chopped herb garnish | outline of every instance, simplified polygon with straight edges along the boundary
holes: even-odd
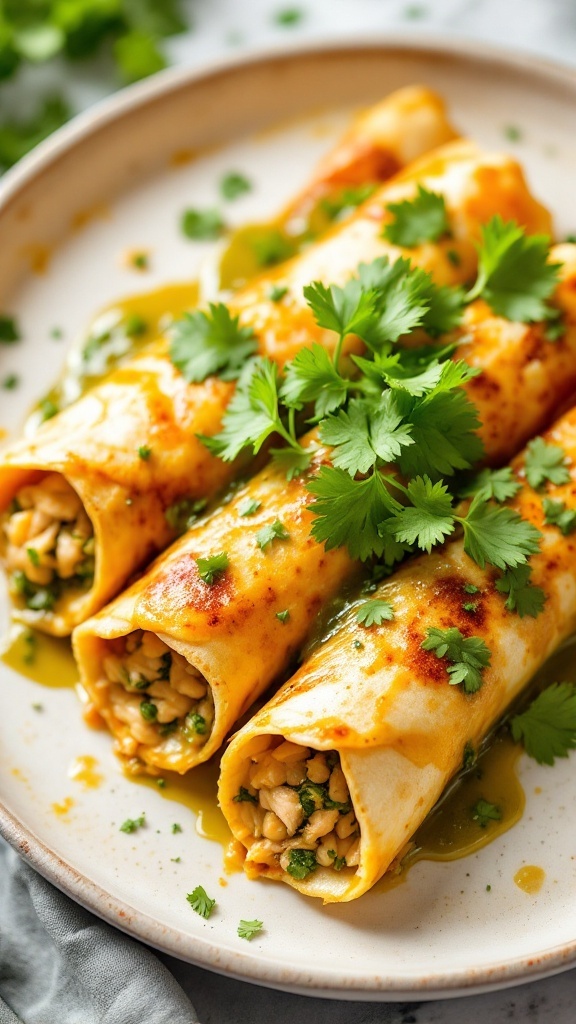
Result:
[[[229,560],[226,552],[221,552],[217,554],[205,557],[199,557],[195,560],[201,580],[208,585],[212,585],[219,579],[229,566]]]
[[[119,831],[129,834],[133,833],[145,825],[145,813],[143,812],[141,816],[135,819],[126,819],[120,827]]]
[[[289,855],[289,861],[286,870],[292,877],[298,880],[302,880],[315,870],[317,866],[317,862],[315,852],[311,850],[295,849],[291,849]]]
[[[274,15],[274,20],[279,26],[286,27],[291,27],[300,23],[304,17],[304,11],[300,8],[286,8],[276,12]]]
[[[256,543],[261,550],[264,550],[276,540],[285,540],[289,539],[289,533],[279,519],[274,522],[264,527],[256,533]]]
[[[141,315],[134,313],[126,317],[123,325],[126,335],[131,338],[139,337],[147,332],[148,328],[148,323]]]
[[[10,344],[20,340],[21,336],[20,330],[14,317],[12,317],[5,315],[0,315],[0,343]]]
[[[521,488],[521,484],[515,479],[514,473],[511,467],[505,467],[500,469],[493,470],[486,468],[482,470],[463,486],[459,490],[459,494],[463,497],[475,497],[483,501],[493,500],[502,503],[514,497]]]
[[[463,587],[464,592],[470,595],[476,594],[480,592],[480,589],[476,586],[467,582]]]
[[[446,253],[447,257],[449,261],[452,265],[457,267],[461,265],[462,261],[460,254],[456,250],[452,249],[448,249]]]
[[[9,374],[3,379],[2,384],[3,389],[8,390],[14,390],[18,385],[21,379],[15,374]]]
[[[295,253],[295,245],[279,228],[269,228],[251,240],[251,245],[257,262],[260,267],[270,267],[290,258]]]
[[[443,196],[430,191],[418,184],[417,193],[414,199],[388,204],[387,209],[394,218],[383,228],[383,236],[394,245],[410,248],[429,242],[434,242],[450,232],[448,216]]]
[[[283,624],[287,622],[290,618],[290,611],[287,609],[276,613],[276,618],[280,620]]]
[[[334,195],[328,196],[321,200],[321,205],[322,209],[331,220],[335,220],[347,214],[352,210],[356,208],[372,196],[376,190],[377,186],[369,183],[361,186],[343,188],[341,192]]]
[[[272,285],[269,289],[267,295],[269,300],[276,303],[281,301],[285,297],[289,290],[287,286],[279,285]]]
[[[519,142],[522,138],[522,131],[518,126],[511,124],[504,126],[504,134],[506,139],[511,142]]]
[[[37,637],[32,631],[28,630],[23,635],[24,651],[23,658],[23,662],[29,665],[34,663],[36,656]]]
[[[40,567],[40,557],[36,549],[32,548],[27,548],[26,550],[28,559],[34,567]]]
[[[262,503],[256,500],[246,499],[238,509],[239,515],[243,517],[249,517],[255,514],[260,508]]]
[[[482,798],[480,798],[476,803],[472,809],[472,820],[477,821],[481,828],[486,828],[491,821],[500,821],[502,816],[500,808]]]
[[[514,568],[510,568],[504,572],[501,578],[496,581],[495,586],[500,593],[508,595],[505,604],[507,610],[516,612],[521,618],[526,616],[537,617],[543,610],[546,599],[545,591],[531,583],[531,567],[527,564],[523,564]]]
[[[163,777],[160,777],[156,778],[156,785],[161,789],[165,789],[167,785],[166,781]]]
[[[170,358],[188,382],[201,382],[211,375],[218,373],[223,379],[230,380],[237,378],[248,357],[256,353],[257,341],[252,328],[240,326],[238,317],[233,317],[225,303],[209,303],[209,311],[186,313],[174,323],[171,333]]]
[[[171,862],[177,863],[177,864],[181,862],[181,858],[179,855],[178,857],[170,858]]]
[[[473,614],[478,610],[478,604],[474,602],[465,602],[462,604],[462,608],[465,612]]]
[[[511,718],[510,726],[513,739],[517,742],[522,742],[528,755],[541,764],[552,765],[557,757],[567,757],[570,750],[576,749],[576,685],[566,682],[552,684],[540,693],[525,711]]]
[[[220,237],[225,228],[225,224],[219,211],[215,209],[197,210],[199,209],[188,209],[182,214],[181,221],[181,229],[183,234],[190,240],[214,240]]]
[[[567,466],[567,456],[563,449],[556,445],[547,443],[539,436],[528,443],[525,464],[526,479],[532,488],[538,489],[548,482],[559,486],[570,481],[570,472]]]
[[[39,409],[41,421],[44,422],[56,416],[60,410],[57,404],[53,400],[46,398],[39,402]]]
[[[356,613],[356,621],[360,624],[368,628],[374,625],[380,626],[384,621],[392,621],[394,618],[394,611],[392,606],[388,601],[376,599],[372,599],[363,603]]]
[[[543,501],[543,509],[545,516],[545,524],[557,526],[564,536],[570,535],[576,528],[576,510],[568,509],[564,502],[545,498]]]
[[[364,648],[364,644],[360,641],[358,640],[354,640],[353,645],[354,649],[359,650],[360,650]]]
[[[36,702],[31,705],[33,710],[37,712],[41,712],[44,710],[44,706],[40,703]]]
[[[64,331],[59,327],[53,327],[50,331],[50,337],[54,340],[61,340],[64,336]]]
[[[467,742],[464,747],[462,766],[464,770],[468,770],[475,765],[477,758],[477,754],[473,746],[470,742]]]
[[[133,267],[138,270],[143,271],[149,269],[149,254],[144,251],[139,251],[132,254],[130,258],[130,262]]]
[[[196,520],[198,516],[206,507],[207,503],[207,499],[200,499],[196,500],[183,498],[167,508],[165,512],[165,517],[168,524],[179,536],[190,528]]]
[[[171,827],[171,832],[174,834],[180,833],[182,832],[182,828],[180,824],[178,823],[173,823]]]
[[[233,802],[239,803],[244,802],[249,802],[257,805],[258,801],[257,797],[251,794],[248,789],[242,786],[241,785],[237,794],[233,799]]]
[[[205,919],[209,918],[213,909],[216,904],[216,900],[209,897],[202,886],[197,886],[186,898],[193,910]]]
[[[450,685],[462,684],[465,692],[471,694],[480,689],[483,681],[482,674],[484,669],[489,666],[491,657],[490,651],[483,640],[479,636],[466,637],[455,627],[444,629],[430,627],[421,646],[425,651],[433,651],[439,659],[445,659],[451,663],[447,668]]]
[[[220,191],[224,199],[231,201],[252,190],[252,185],[248,178],[240,172],[230,172],[221,179],[220,186]]]
[[[237,931],[238,936],[245,939],[250,940],[262,931],[263,927],[263,922],[258,920],[247,921],[242,919],[239,923]]]
[[[138,457],[143,461],[147,461],[151,458],[152,452],[152,448],[147,445],[143,445],[138,448]]]
[[[157,706],[153,703],[144,699],[140,704],[140,712],[143,719],[148,722],[155,722],[157,718],[158,710]]]
[[[207,731],[207,726],[206,719],[200,714],[196,712],[194,713],[188,713],[186,716],[183,728],[184,736],[193,738],[197,735],[205,735]]]

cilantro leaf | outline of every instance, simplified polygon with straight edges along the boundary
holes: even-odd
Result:
[[[496,506],[479,498],[474,498],[465,517],[455,517],[464,528],[464,551],[483,569],[487,563],[501,569],[513,568],[525,562],[529,556],[538,550],[541,535],[535,527],[509,508]]]
[[[441,388],[419,399],[403,396],[405,417],[412,425],[411,436],[415,444],[403,449],[398,461],[401,472],[407,477],[418,475],[427,475],[431,477],[451,475],[457,470],[467,469],[481,458],[483,448],[482,443],[476,432],[480,426],[476,408],[463,390],[445,391]]]
[[[250,500],[248,497],[239,508],[238,510],[240,517],[248,517],[254,515],[260,508],[262,503],[257,500]]]
[[[289,533],[278,518],[275,522],[264,527],[256,533],[256,542],[259,548],[264,551],[274,540],[285,540],[289,539]]]
[[[239,172],[229,172],[220,180],[220,191],[224,199],[231,201],[251,191],[252,187],[251,183],[247,177]]]
[[[287,366],[284,381],[280,390],[280,396],[286,406],[299,409],[307,402],[315,401],[315,415],[317,419],[335,410],[345,402],[348,392],[349,382],[339,374],[326,350],[319,343],[314,343],[311,348],[303,348]]]
[[[526,616],[537,617],[543,609],[546,599],[546,595],[544,591],[530,582],[532,568],[526,563],[513,568],[509,568],[495,584],[496,590],[501,593],[508,595],[505,605],[507,610],[514,611],[522,618]]]
[[[564,502],[545,498],[543,501],[543,509],[545,516],[545,523],[549,525],[556,525],[564,536],[570,535],[576,528],[576,510],[568,509]]]
[[[500,808],[492,803],[480,797],[472,809],[472,820],[476,820],[481,828],[486,828],[490,821],[500,821],[502,817]]]
[[[200,577],[205,584],[212,585],[225,571],[229,565],[229,560],[226,552],[222,552],[217,554],[206,557],[199,557],[195,560]]]
[[[566,454],[562,448],[556,445],[546,443],[540,436],[529,442],[525,462],[526,479],[532,488],[538,489],[547,481],[559,486],[570,481],[570,473],[566,464],[567,460]]]
[[[239,325],[239,317],[233,317],[224,303],[210,304],[208,312],[184,313],[183,317],[175,322],[171,332],[170,359],[188,382],[201,382],[211,375],[218,373],[226,380],[237,378],[247,358],[256,353],[257,341],[252,328]]]
[[[422,325],[429,308],[428,299],[428,288],[431,278],[418,268],[412,268],[408,260],[401,258],[392,263],[387,257],[380,257],[368,264],[360,264],[358,268],[358,278],[361,288],[366,292],[373,295],[374,311],[372,316],[367,319],[363,332],[359,332],[361,337],[372,350],[378,352],[385,345],[391,342],[395,342],[403,335]]]
[[[307,489],[315,496],[315,500],[309,507],[315,517],[312,526],[312,534],[317,541],[324,542],[327,550],[345,545],[354,559],[365,560],[373,554],[381,557],[387,546],[387,538],[379,533],[378,526],[400,506],[387,489],[385,482],[379,472],[363,480],[354,480],[342,468],[322,466],[317,476],[307,484]]]
[[[286,868],[287,872],[293,877],[298,880],[302,880],[318,867],[315,853],[313,850],[295,849],[291,849],[289,855],[289,862]]]
[[[374,184],[367,183],[367,184],[344,188],[338,193],[323,198],[320,203],[321,208],[330,221],[343,218],[373,195],[378,186]]]
[[[319,326],[335,332],[341,337],[358,333],[361,337],[373,317],[375,306],[375,300],[370,290],[366,290],[357,278],[351,278],[343,288],[335,285],[326,286],[318,281],[304,287],[303,294]]]
[[[576,748],[576,685],[566,682],[552,684],[540,693],[525,711],[512,717],[510,724],[513,739],[517,742],[522,741],[527,754],[541,764],[553,765],[555,758],[568,756],[569,751]]]
[[[426,367],[416,374],[407,371],[406,364],[398,353],[398,360],[391,366],[383,366],[381,371],[382,377],[390,387],[407,391],[411,395],[415,397],[421,397],[432,392],[439,394],[445,391],[450,391],[465,384],[479,373],[478,369],[470,366],[462,360],[442,362],[436,360],[430,361]]]
[[[212,437],[201,436],[202,442],[215,454],[225,461],[233,461],[245,447],[252,446],[255,455],[269,436],[276,431],[279,422],[278,403],[278,367],[268,359],[256,358],[246,365],[240,376],[236,389],[223,418],[221,432]]]
[[[395,245],[411,248],[427,242],[434,242],[450,232],[450,227],[443,195],[429,191],[419,184],[414,199],[388,204],[387,209],[394,217],[383,229],[383,237]]]
[[[454,514],[452,508],[452,497],[442,482],[432,483],[427,476],[412,478],[407,487],[407,496],[412,504],[401,508],[396,514],[396,525],[393,530],[394,536],[398,541],[413,544],[417,543],[419,548],[429,553],[433,546],[444,541],[454,530]]]
[[[212,240],[218,239],[224,230],[225,226],[224,222],[218,210],[214,209],[201,210],[189,208],[185,210],[181,217],[181,229],[186,238],[199,241]]]
[[[250,243],[257,263],[259,267],[270,267],[290,258],[295,252],[295,242],[276,227],[269,227],[263,226],[260,232],[253,235]]]
[[[334,447],[331,457],[334,466],[347,470],[352,477],[359,473],[364,474],[381,459],[385,462],[394,461],[400,454],[403,447],[413,444],[410,424],[403,423],[402,412],[398,410],[393,392],[385,392],[377,404],[364,399],[354,399],[349,403],[347,411],[340,410],[337,416],[329,416],[321,423],[320,436],[325,443]]]
[[[365,602],[361,605],[356,614],[356,621],[360,624],[368,628],[375,624],[379,626],[385,621],[392,621],[394,618],[394,611],[392,605],[388,601],[377,599],[373,599]]]
[[[258,920],[253,920],[249,921],[245,920],[240,920],[237,931],[238,936],[249,941],[263,930],[263,922]]]
[[[479,269],[477,281],[468,295],[469,301],[481,295],[495,313],[510,320],[522,322],[532,322],[554,317],[555,313],[546,303],[558,283],[560,265],[548,263],[550,239],[544,235],[529,235],[513,221],[505,222],[497,215],[482,227],[482,235],[479,250]]]
[[[479,690],[483,682],[482,675],[483,670],[490,665],[491,653],[483,640],[479,636],[464,637],[458,628],[452,627],[445,630],[431,626],[427,631],[426,637],[421,644],[422,649],[434,652],[439,659],[444,658],[451,663],[446,669],[450,677],[449,681],[451,685],[463,684],[463,688],[466,693],[473,693]]]
[[[512,467],[505,467],[497,470],[485,468],[459,488],[460,497],[475,497],[480,501],[488,501],[492,499],[500,504],[514,497],[523,486],[515,479]]]
[[[209,918],[216,903],[216,900],[209,897],[202,886],[197,886],[186,898],[193,910],[205,919]]]
[[[20,330],[14,317],[4,315],[0,315],[0,343],[10,344],[20,340],[21,336]]]

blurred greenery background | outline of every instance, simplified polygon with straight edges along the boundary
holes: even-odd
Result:
[[[139,80],[162,69],[167,63],[165,40],[192,28],[189,6],[180,0],[0,0],[0,171],[8,169],[35,145],[68,120],[74,112],[70,99],[52,88],[42,75],[33,77],[32,68],[57,62],[72,65],[83,64],[89,73],[105,80],[110,88]],[[23,105],[13,85],[27,77],[26,100]]]

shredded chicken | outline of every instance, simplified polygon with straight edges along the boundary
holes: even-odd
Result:
[[[125,637],[108,644],[108,652],[103,658],[101,687],[105,688],[115,717],[128,725],[131,739],[121,742],[121,752],[129,757],[136,754],[138,744],[156,746],[172,738],[198,746],[203,745],[209,737],[214,718],[214,706],[211,692],[205,679],[184,657],[171,649],[153,633],[137,630]]]
[[[8,510],[0,520],[3,537],[4,558],[9,575],[13,594],[22,598],[29,608],[39,611],[49,611],[54,607],[63,586],[90,587],[94,574],[94,537],[92,524],[77,493],[59,473],[46,474],[38,483],[23,486],[17,493]]]
[[[245,782],[236,797],[246,831],[254,838],[246,857],[252,862],[282,869],[298,879],[304,878],[320,865],[338,871],[345,867],[357,867],[360,859],[360,831],[350,800],[348,786],[336,752],[316,752],[290,741],[282,741],[251,758]]]

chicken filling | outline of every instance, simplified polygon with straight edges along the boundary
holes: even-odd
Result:
[[[254,838],[247,853],[247,860],[283,870],[299,881],[304,879],[320,866],[338,871],[358,866],[360,857],[360,831],[351,802],[348,787],[337,752],[315,752],[291,741],[279,741],[278,745],[252,757],[246,783],[234,798],[246,827]]]
[[[154,633],[138,630],[125,637],[110,642],[102,663],[104,678],[100,684],[106,688],[110,705],[115,718],[126,724],[130,734],[119,741],[119,754],[130,757],[138,754],[138,745],[153,746],[169,741],[180,745],[184,742],[198,747],[204,745],[210,734],[214,719],[214,706],[211,691],[204,677],[181,655],[171,649]]]
[[[12,595],[17,598],[29,609],[40,612],[49,612],[54,609],[64,590],[70,588],[87,590],[93,585],[95,540],[92,524],[77,493],[59,473],[49,473],[37,483],[20,488],[7,511],[0,520],[2,547]]]

